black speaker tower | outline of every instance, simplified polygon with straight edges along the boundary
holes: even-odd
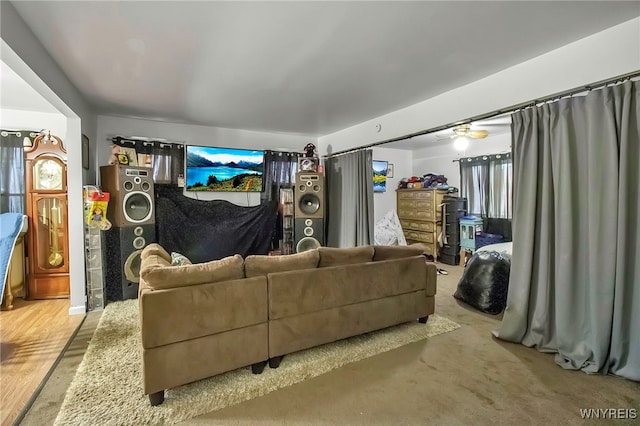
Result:
[[[143,248],[150,243],[155,241],[155,224],[146,225],[130,226],[118,228],[114,227],[106,232],[106,249],[107,257],[105,279],[105,286],[108,301],[115,301],[138,298],[140,263],[140,255]]]

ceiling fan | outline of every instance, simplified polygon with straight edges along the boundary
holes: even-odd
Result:
[[[459,151],[463,151],[467,149],[470,139],[481,139],[486,138],[490,133],[486,130],[471,130],[471,124],[462,124],[451,128],[452,134],[447,134],[439,136],[438,135],[438,139],[454,139],[454,148]]]
[[[490,133],[486,130],[471,130],[471,124],[462,124],[450,129],[452,134],[438,136],[439,139],[449,139],[462,138],[464,137],[472,139],[481,139],[486,138]]]

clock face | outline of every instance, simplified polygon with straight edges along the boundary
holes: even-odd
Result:
[[[63,168],[61,164],[51,159],[45,159],[37,161],[34,167],[34,178],[35,189],[50,190],[63,190]]]

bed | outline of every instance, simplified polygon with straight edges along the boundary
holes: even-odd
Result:
[[[480,248],[476,251],[486,251],[484,252],[496,251],[505,255],[509,256],[509,258],[511,258],[512,248],[512,242],[503,242],[505,243],[500,243],[488,245]]]
[[[463,274],[458,284],[454,297],[485,313],[496,315],[501,313],[506,306],[512,251],[512,242],[487,245],[480,248],[473,254],[466,264]]]
[[[0,276],[2,288],[0,294],[0,301],[6,309],[13,309],[13,300],[15,296],[24,296],[25,271],[24,248],[24,235],[26,234],[28,226],[28,216],[18,213],[2,213],[0,216]]]

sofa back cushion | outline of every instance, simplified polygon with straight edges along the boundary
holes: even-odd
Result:
[[[155,290],[172,288],[240,279],[244,278],[244,268],[242,256],[238,255],[231,256],[223,259],[202,263],[179,266],[172,266],[170,260],[165,259],[162,254],[150,254],[148,252],[141,262],[140,276],[146,283],[150,289]]]
[[[301,253],[277,256],[252,255],[247,257],[244,262],[245,274],[247,278],[259,276],[265,276],[270,273],[292,271],[304,269],[313,269],[317,268],[319,260],[319,254],[317,250],[310,250]]]
[[[389,260],[420,255],[424,253],[425,247],[421,243],[417,243],[407,246],[380,246],[378,245],[374,246],[374,251],[375,250],[373,259],[374,261]]]
[[[320,247],[318,250],[320,257],[318,267],[324,267],[337,266],[364,263],[372,261],[374,253],[374,246],[361,246],[363,247],[343,248]]]

